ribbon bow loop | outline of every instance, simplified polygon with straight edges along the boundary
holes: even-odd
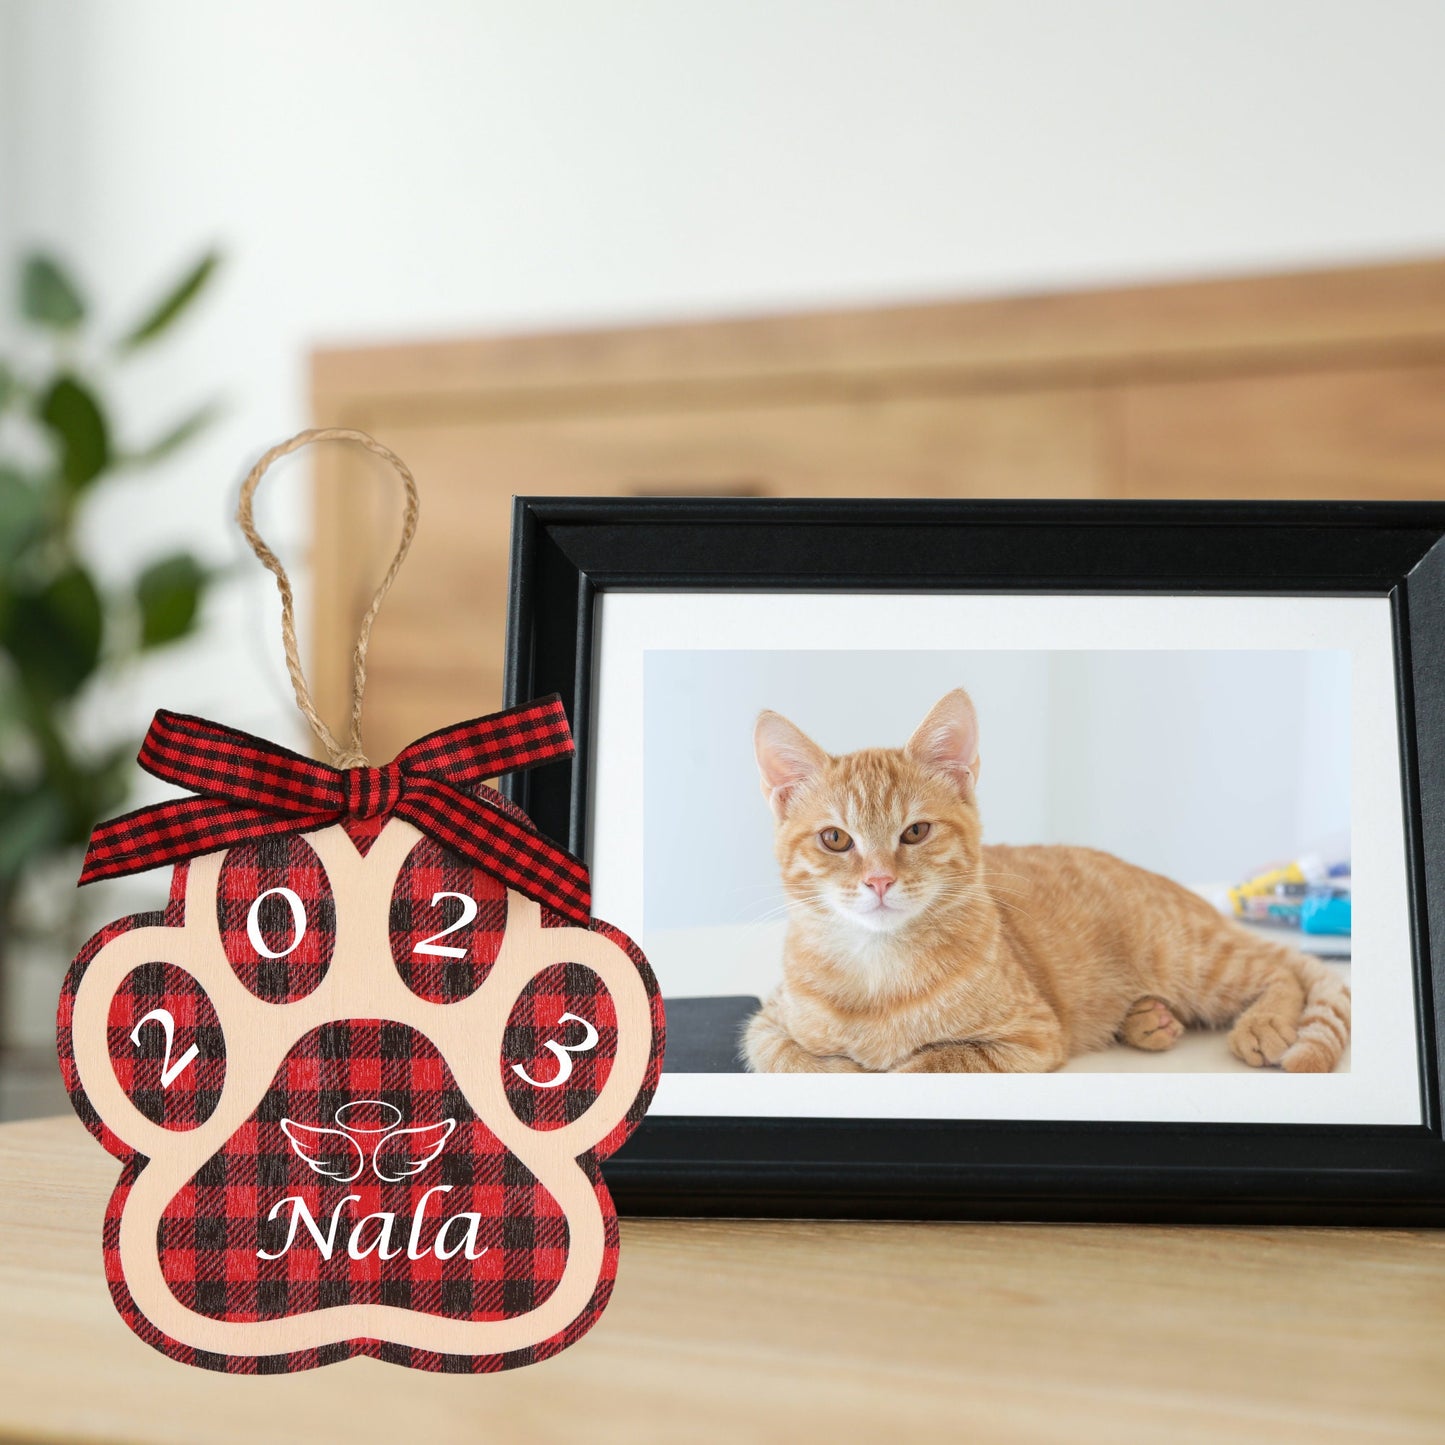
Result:
[[[585,864],[541,834],[524,814],[481,785],[486,778],[569,756],[575,749],[560,697],[552,696],[439,730],[409,745],[387,766],[339,769],[235,729],[187,715],[158,711],[140,751],[139,762],[150,773],[199,795],[144,807],[94,828],[79,883],[129,874],[218,850],[277,831],[311,832],[346,818],[399,817],[525,895],[585,925],[590,919],[590,882]]]

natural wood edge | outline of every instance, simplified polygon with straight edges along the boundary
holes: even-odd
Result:
[[[335,729],[350,712],[350,650],[337,647],[338,639],[353,638],[364,603],[356,595],[359,579],[355,559],[365,526],[355,506],[347,504],[346,492],[357,480],[358,448],[329,444],[314,448],[312,480],[311,611],[305,663],[318,712]],[[347,427],[371,432],[370,418],[353,407],[330,404],[313,390],[312,409],[313,425]]]
[[[340,404],[487,402],[509,407],[531,391],[552,407],[569,391],[585,396],[621,389],[791,382],[802,387],[892,376],[915,389],[922,373],[951,374],[951,385],[987,386],[1130,379],[1165,368],[1238,370],[1243,363],[1290,367],[1303,354],[1338,351],[1337,364],[1414,351],[1424,360],[1445,355],[1445,259],[1428,259],[1354,268],[780,316],[318,350],[312,356],[313,392],[321,412]]]

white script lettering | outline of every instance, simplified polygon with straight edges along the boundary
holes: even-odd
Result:
[[[407,1258],[416,1261],[430,1253],[440,1260],[449,1259],[464,1251],[466,1259],[480,1259],[490,1247],[480,1245],[481,1214],[465,1211],[443,1219],[429,1247],[422,1245],[427,1203],[433,1195],[448,1193],[452,1185],[437,1185],[427,1190],[415,1207],[408,1232]],[[285,1256],[296,1243],[299,1225],[304,1225],[321,1256],[329,1261],[335,1251],[341,1214],[348,1204],[360,1201],[361,1195],[348,1194],[334,1206],[327,1229],[324,1234],[302,1196],[289,1196],[275,1203],[266,1218],[274,1222],[288,1205],[291,1211],[285,1244],[276,1252],[257,1249],[257,1258],[271,1261]],[[366,1214],[352,1225],[346,1245],[347,1255],[358,1261],[375,1252],[383,1261],[401,1254],[401,1248],[391,1244],[398,1217],[392,1211]],[[451,1226],[459,1225],[460,1238],[454,1243],[449,1242],[456,1233]],[[367,1226],[374,1225],[374,1238],[366,1239]]]

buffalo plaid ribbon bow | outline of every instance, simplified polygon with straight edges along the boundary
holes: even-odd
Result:
[[[398,817],[527,896],[583,924],[590,920],[590,875],[581,861],[542,835],[524,814],[481,785],[487,777],[570,756],[574,747],[561,699],[555,695],[445,728],[412,743],[387,766],[338,769],[246,733],[195,717],[158,710],[138,756],[148,772],[200,795],[143,807],[94,828],[79,883],[124,875],[208,853],[278,831],[308,832],[351,818]]]

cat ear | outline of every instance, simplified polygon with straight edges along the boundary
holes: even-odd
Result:
[[[926,767],[944,772],[955,779],[963,792],[970,793],[976,785],[979,776],[978,727],[975,709],[967,693],[961,688],[950,692],[936,703],[907,743],[905,750],[909,757]]]
[[[791,722],[776,712],[763,711],[757,719],[754,736],[755,753],[761,777],[761,788],[776,816],[781,817],[791,793],[801,784],[816,776],[828,762],[828,755]]]

